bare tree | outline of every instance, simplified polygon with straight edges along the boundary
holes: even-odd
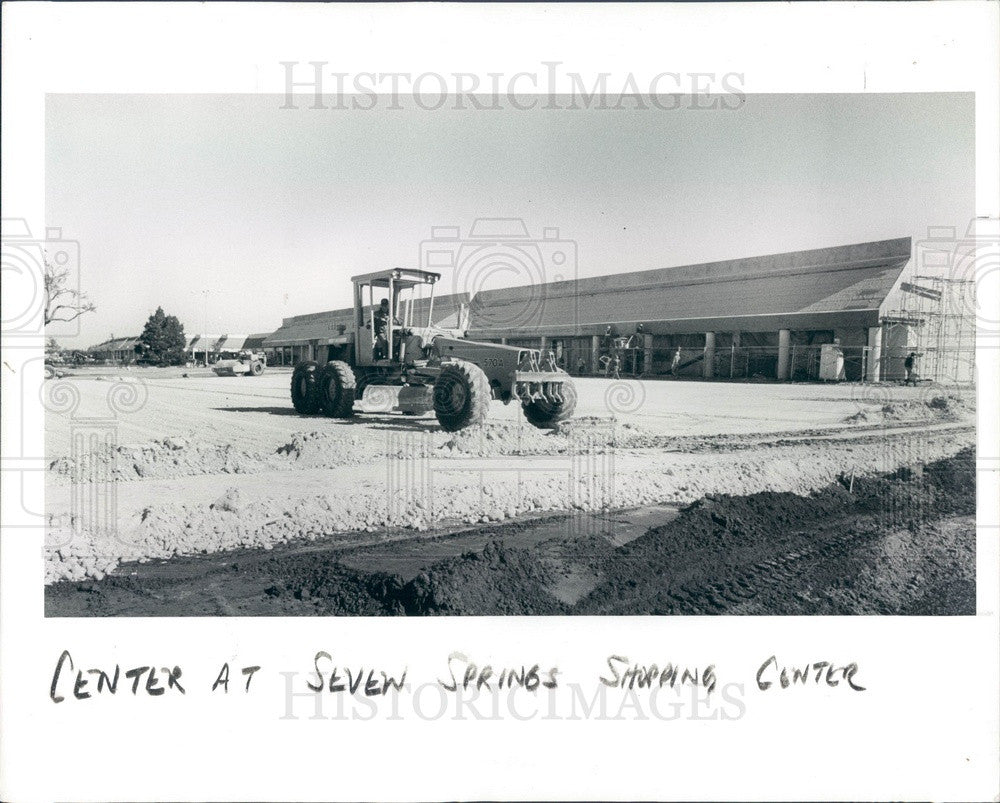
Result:
[[[68,322],[74,320],[87,312],[93,312],[97,309],[95,304],[88,299],[86,294],[67,285],[70,273],[69,268],[61,268],[54,265],[46,258],[44,269],[44,281],[45,297],[44,320],[45,325],[55,322]]]

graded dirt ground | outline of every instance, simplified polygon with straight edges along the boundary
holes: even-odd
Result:
[[[615,566],[630,554],[622,545],[705,497],[752,498],[763,492],[802,499],[835,483],[946,461],[974,442],[974,395],[970,390],[936,387],[759,384],[577,379],[580,401],[575,418],[555,433],[528,426],[517,408],[494,403],[487,426],[456,434],[443,433],[432,416],[412,418],[373,410],[347,421],[295,414],[288,399],[289,372],[271,368],[263,377],[227,377],[152,369],[65,377],[46,383],[46,584],[50,615],[166,614],[155,602],[159,586],[188,613],[362,612],[349,605],[319,604],[334,588],[353,589],[351,600],[375,599],[369,612],[391,612],[548,613],[601,608],[598,577],[579,549]],[[278,567],[267,562],[278,556],[316,562],[316,556],[337,555],[340,561],[297,596],[278,582]],[[498,576],[521,560],[530,584],[477,595],[478,576]],[[919,526],[910,538],[896,538],[888,554],[929,578],[913,555],[923,549]],[[682,603],[636,590],[636,599],[659,612],[685,612]],[[925,547],[952,538],[949,549],[972,543],[958,524],[940,528]],[[114,435],[106,448],[88,448],[89,427],[104,417]],[[94,515],[80,501],[114,510],[113,527],[88,527]],[[233,566],[237,555],[243,566],[272,566],[268,571],[219,575],[216,568]],[[437,557],[444,561],[423,586],[407,573],[431,567]],[[840,608],[865,609],[847,590]],[[753,600],[741,600],[739,612],[757,612]],[[453,564],[464,550],[480,558]],[[839,513],[832,531],[849,525]],[[678,548],[696,553],[696,544],[685,542]],[[384,591],[399,584],[401,597]],[[728,554],[730,541],[715,544]]]
[[[422,537],[362,546],[291,545],[271,551],[241,550],[200,559],[182,558],[137,567],[97,582],[55,584],[47,594],[47,614],[59,616],[98,615],[322,615],[803,615],[814,614],[971,615],[975,613],[975,465],[971,449],[920,468],[840,481],[807,496],[769,492],[746,496],[708,496],[680,510],[661,509],[555,516],[535,521],[473,528],[433,538]]]

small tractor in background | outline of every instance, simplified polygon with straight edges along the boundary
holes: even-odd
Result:
[[[537,428],[552,428],[573,414],[578,396],[568,374],[556,365],[554,355],[536,349],[466,340],[463,322],[459,320],[456,328],[441,328],[433,324],[433,289],[441,274],[426,271],[397,268],[354,277],[354,308],[353,331],[345,331],[336,341],[338,358],[321,365],[312,360],[297,363],[290,382],[293,407],[301,414],[323,413],[331,417],[348,418],[354,415],[354,402],[413,415],[433,411],[443,430],[451,432],[486,422],[491,400],[520,403],[527,420]],[[374,290],[385,291],[390,313],[380,321],[377,317]],[[429,287],[429,299],[415,299],[414,290]]]
[[[212,366],[212,370],[219,376],[233,376],[240,375],[259,376],[263,373],[266,366],[266,355],[262,352],[254,352],[246,350],[238,351],[221,351],[216,362]]]

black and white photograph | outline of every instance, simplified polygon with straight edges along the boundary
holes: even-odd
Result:
[[[493,109],[465,97],[327,96],[311,65],[286,64],[289,83],[317,82],[314,96],[50,96],[46,104],[46,205],[49,227],[87,243],[88,281],[70,288],[68,268],[47,256],[46,507],[46,613],[51,616],[320,615],[971,615],[975,613],[975,239],[997,234],[974,215],[972,94],[756,95],[722,88],[710,95],[501,96]],[[107,400],[117,406],[107,422],[94,417]]]
[[[0,536],[0,800],[849,800],[997,800],[1000,611],[1000,187],[1000,15],[994,2],[944,3],[5,3],[3,26],[3,519]]]

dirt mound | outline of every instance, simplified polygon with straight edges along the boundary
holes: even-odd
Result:
[[[435,564],[405,584],[398,575],[354,570],[336,561],[317,560],[315,556],[276,560],[262,570],[276,571],[282,579],[266,591],[268,595],[293,606],[291,599],[310,604],[319,615],[540,615],[564,613],[566,608],[545,590],[555,580],[550,572],[542,567],[528,550],[511,548],[492,540],[479,552],[471,552]]]
[[[933,540],[933,521],[946,516],[975,514],[974,452],[968,448],[956,456],[916,470],[905,468],[889,474],[843,481],[805,497],[784,493],[760,493],[744,497],[722,496],[700,500],[683,511],[678,519],[662,528],[656,528],[618,550],[604,567],[605,581],[579,603],[575,612],[624,615],[649,613],[678,614],[741,612],[739,606],[805,562],[823,562],[898,529],[924,534],[926,540]]]
[[[296,561],[289,567],[287,560],[282,566],[283,581],[266,589],[267,595],[284,607],[302,608],[291,600],[310,604],[318,615],[380,616],[405,613],[402,603],[403,584],[398,576],[381,573],[368,573],[358,572],[335,562],[319,562],[311,558]]]
[[[913,522],[934,516],[974,514],[975,510],[976,478],[975,467],[975,451],[967,447],[952,458],[933,462],[926,465],[903,466],[891,472],[873,476],[859,477],[853,483],[853,495],[859,508],[868,512],[877,513],[894,526],[910,527]],[[841,478],[841,482],[850,485],[850,479]]]
[[[570,447],[567,440],[552,432],[543,432],[529,425],[517,423],[499,422],[489,422],[484,425],[469,427],[452,434],[437,448],[438,456],[447,456],[453,454],[458,456],[485,457],[504,455],[522,455],[557,454],[565,452]]]
[[[444,433],[414,433],[412,437],[394,437],[391,433],[382,438],[372,437],[371,433],[351,432],[325,432],[313,431],[295,433],[288,442],[278,447],[274,452],[278,457],[295,463],[298,468],[332,468],[347,465],[369,463],[387,459],[418,459],[431,456],[435,437],[440,440]],[[288,468],[287,461],[279,467]]]
[[[471,427],[454,434],[438,448],[438,457],[451,455],[477,457],[545,455],[576,455],[588,453],[602,454],[615,450],[665,449],[670,451],[689,452],[712,450],[731,450],[756,447],[758,438],[739,435],[704,437],[681,437],[653,433],[614,417],[577,417],[561,423],[555,430],[541,431],[527,424],[489,423],[480,427]]]
[[[125,481],[141,479],[158,479],[209,474],[252,474],[270,470],[329,468],[368,463],[389,459],[417,459],[428,456],[433,447],[430,439],[375,438],[358,432],[312,432],[295,432],[287,442],[274,449],[238,449],[232,445],[207,445],[197,433],[171,436],[139,446],[116,446],[101,448],[76,456],[61,457],[49,463],[49,469],[55,477],[69,482],[110,481]]]
[[[407,613],[422,615],[552,615],[567,612],[566,608],[546,589],[555,582],[555,575],[528,550],[513,548],[491,540],[480,553],[470,552],[456,558],[437,563],[408,583],[405,591]]]
[[[142,446],[115,446],[84,453],[75,457],[61,457],[49,464],[49,469],[54,475],[76,482],[86,482],[98,479],[106,481],[124,481],[145,478],[162,478],[205,473],[248,473],[259,470],[260,456],[228,445],[212,445],[200,443],[196,435],[167,437]]]
[[[936,421],[956,421],[973,420],[975,416],[975,408],[974,399],[960,393],[943,391],[939,393],[932,390],[922,399],[891,400],[880,404],[876,403],[860,408],[857,412],[843,419],[847,423],[894,423]]]
[[[670,437],[648,433],[642,429],[610,417],[585,416],[561,422],[555,430],[540,430],[523,422],[516,423],[498,422],[468,428],[453,435],[439,447],[439,453],[453,453],[477,457],[532,455],[552,455],[577,454],[587,451],[606,452],[612,449],[658,448],[672,441]]]

